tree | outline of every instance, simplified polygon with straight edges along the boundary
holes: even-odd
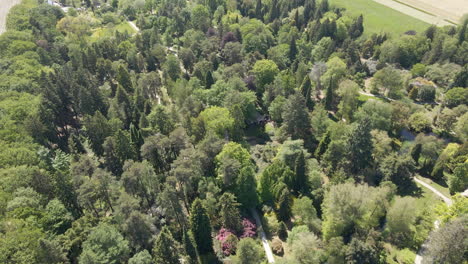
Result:
[[[155,244],[153,250],[153,258],[155,263],[168,264],[176,264],[180,263],[179,258],[177,241],[173,238],[171,233],[167,226],[164,226],[156,239]]]
[[[115,264],[125,262],[127,261],[130,250],[128,243],[116,228],[108,224],[102,223],[92,230],[83,244],[83,250],[79,258],[80,263],[90,264],[93,263],[110,263]]]
[[[181,73],[180,64],[179,60],[173,55],[168,55],[165,62],[163,66],[163,71],[166,77],[167,75],[171,80],[175,81],[179,77]]]
[[[147,250],[143,250],[143,251],[136,253],[133,257],[129,259],[128,264],[152,264],[152,258],[150,254]]]
[[[409,197],[405,197],[401,198],[397,197],[394,203],[391,205],[387,214],[387,223],[386,227],[390,237],[390,241],[395,244],[401,247],[412,247],[413,245],[412,240],[416,229],[415,227],[415,223],[417,215],[416,213],[417,211],[414,205],[416,199]]]
[[[183,240],[183,248],[185,253],[190,260],[189,259],[189,263],[193,264],[198,263],[198,258],[194,240],[193,238],[193,234],[189,231],[188,232],[184,230],[183,235],[182,242]]]
[[[121,179],[121,183],[127,193],[135,196],[139,198],[144,203],[146,208],[150,208],[154,203],[156,197],[156,193],[160,188],[159,184],[159,180],[153,169],[151,165],[148,161],[138,162],[131,161],[127,161],[123,168],[124,172],[122,174]]]
[[[127,93],[132,93],[134,90],[132,81],[130,75],[126,69],[121,65],[120,65],[118,69],[117,77],[116,78],[119,84],[124,88]]]
[[[234,258],[234,263],[239,264],[258,264],[262,263],[263,257],[263,251],[260,247],[258,243],[257,243],[251,238],[244,238],[239,241],[239,242],[237,246],[237,253],[235,259]]]
[[[413,131],[414,130],[416,132],[420,132],[429,131],[431,127],[431,121],[426,115],[424,112],[417,112],[413,114],[412,114],[409,119],[409,124]]]
[[[258,203],[257,188],[257,184],[254,171],[251,166],[247,166],[241,169],[239,175],[236,180],[236,192],[237,200],[243,208],[250,208],[255,207]]]
[[[299,93],[295,93],[288,98],[284,108],[282,116],[283,122],[283,126],[287,134],[291,135],[292,139],[306,139],[309,134],[310,124],[310,120],[308,112],[305,103],[304,97]]]
[[[257,92],[258,94],[262,94],[266,85],[272,83],[279,72],[278,66],[273,61],[269,60],[258,60],[255,64],[252,70],[253,75],[254,74],[257,87]]]
[[[384,248],[382,244],[378,239],[377,235],[375,231],[371,231],[371,233],[368,237],[363,239],[357,237],[353,237],[347,248],[345,255],[346,263],[386,263],[381,261]]]
[[[355,174],[360,172],[364,169],[369,167],[373,161],[372,156],[372,149],[373,147],[371,134],[370,119],[365,119],[358,123],[360,124],[353,130],[349,140],[349,150],[350,170]]]
[[[307,225],[309,229],[315,232],[319,232],[321,228],[320,227],[320,219],[318,218],[316,210],[311,199],[307,197],[302,197],[299,199],[295,199],[292,208],[292,213],[294,217],[295,221],[298,225]]]
[[[390,104],[383,102],[379,100],[369,100],[365,102],[355,115],[355,119],[359,122],[365,119],[369,119],[370,123],[371,129],[378,129],[384,131],[389,131],[391,127],[391,119],[393,111],[392,107]]]
[[[292,198],[290,193],[288,189],[284,188],[280,194],[278,199],[277,208],[277,219],[280,221],[289,221],[289,220],[291,216],[292,202]]]
[[[225,187],[229,187],[233,185],[237,182],[237,178],[239,174],[240,169],[252,166],[251,158],[249,152],[239,144],[234,142],[230,142],[224,145],[220,153],[215,157],[216,167],[216,171],[219,179],[221,180]]]
[[[194,28],[203,31],[201,32],[206,32],[211,24],[210,15],[208,8],[203,5],[199,4],[192,8],[191,17],[192,24]]]
[[[197,198],[193,203],[190,212],[190,230],[192,231],[197,248],[200,255],[208,254],[213,252],[213,245],[211,233],[211,226],[209,218],[207,214],[206,210],[202,204],[201,200]]]
[[[323,219],[322,230],[324,239],[328,240],[334,237],[341,236],[349,238],[354,232],[361,230],[368,230],[379,225],[380,217],[384,216],[392,193],[391,189],[387,186],[382,186],[377,188],[364,185],[355,185],[352,183],[345,183],[332,186],[325,196],[323,204]]]
[[[122,229],[124,233],[129,240],[130,244],[132,248],[141,249],[139,248],[150,250],[151,248],[151,244],[153,236],[154,227],[151,223],[150,217],[137,211],[133,211],[124,221],[123,226],[122,224]]]
[[[384,180],[391,180],[394,184],[398,186],[399,190],[403,190],[411,187],[412,183],[413,175],[416,168],[414,162],[412,158],[408,156],[397,154],[391,154],[384,159],[380,167],[380,171],[384,176]]]
[[[304,153],[305,152],[301,151],[295,160],[294,169],[295,176],[292,185],[292,190],[297,193],[301,193],[306,196],[309,192],[309,188],[308,177],[306,170],[306,162],[305,158]]]
[[[207,132],[213,132],[222,138],[232,135],[234,129],[234,125],[235,121],[232,117],[228,109],[221,107],[213,106],[206,109],[200,113],[199,118],[204,126],[204,130]]]
[[[294,261],[292,263],[306,264],[309,263],[319,263],[321,258],[323,257],[323,253],[322,244],[318,237],[314,233],[310,232],[302,232],[297,235],[297,238],[292,241],[291,246],[291,250]]]
[[[282,117],[282,115],[284,111],[284,107],[287,101],[284,97],[280,95],[281,96],[277,96],[271,103],[268,109],[268,111],[272,120],[278,124],[281,124],[283,120]]]
[[[451,89],[445,94],[444,101],[445,105],[446,105],[451,108],[455,107],[462,104],[468,104],[468,89],[466,88],[456,87]]]
[[[353,114],[357,108],[358,105],[359,87],[355,82],[349,80],[345,80],[340,83],[338,90],[338,94],[341,98],[340,102],[338,106],[339,112],[344,119],[348,121],[351,121],[353,117]]]
[[[222,225],[226,228],[235,232],[240,232],[242,228],[240,213],[238,208],[239,204],[237,202],[235,197],[232,193],[226,192],[219,199],[218,207],[220,211],[219,213]]]
[[[448,182],[450,193],[453,194],[457,192],[461,192],[465,191],[468,187],[468,163],[465,162],[457,166],[451,175],[448,176]]]
[[[437,230],[430,235],[427,250],[427,254],[424,256],[423,263],[463,263],[466,259],[467,249],[465,241],[468,234],[467,227],[467,221],[466,217],[461,217],[456,219]]]
[[[402,96],[403,82],[402,76],[398,70],[392,67],[385,67],[375,73],[371,83],[371,92],[377,94],[381,94],[385,96],[389,97],[393,99],[398,99]]]

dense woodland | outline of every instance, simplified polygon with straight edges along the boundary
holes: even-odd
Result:
[[[468,199],[458,194],[468,188],[468,18],[455,26],[429,27],[423,32],[405,32],[398,36],[366,34],[362,17],[349,17],[344,10],[330,5],[326,0],[85,0],[62,0],[69,11],[35,0],[27,0],[12,9],[7,19],[8,31],[0,36],[0,263],[128,263],[132,264],[167,263],[267,263],[252,211],[258,211],[278,263],[413,263],[415,254],[429,237],[424,263],[466,263]],[[413,179],[417,174],[449,187],[454,203],[450,208],[441,203],[418,206],[423,194]],[[115,27],[133,20],[139,30],[117,31]],[[108,32],[97,38],[92,33],[99,29]],[[440,219],[440,229],[433,232],[435,219]]]

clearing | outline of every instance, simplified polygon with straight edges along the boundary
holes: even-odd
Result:
[[[393,36],[402,34],[407,31],[412,30],[419,32],[424,31],[430,24],[395,10],[372,0],[330,0],[330,3],[336,6],[346,8],[347,12],[355,16],[364,15],[364,29],[365,27],[364,35],[370,35],[373,33],[379,33],[386,32]]]

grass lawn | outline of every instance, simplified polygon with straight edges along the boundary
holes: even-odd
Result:
[[[347,12],[354,16],[357,16],[363,13],[364,19],[364,35],[370,35],[373,33],[377,33],[386,32],[394,36],[399,35],[410,30],[414,30],[417,32],[422,32],[430,25],[427,23],[402,13],[371,0],[329,0],[330,3],[336,6],[346,8]]]
[[[137,32],[131,27],[127,21],[125,21],[113,27],[101,27],[96,29],[90,37],[91,42],[92,41],[96,41],[101,38],[113,36],[114,32],[118,31],[122,33],[126,31],[130,34],[133,34]]]
[[[451,196],[449,190],[449,188],[441,185],[440,184],[435,182],[428,178],[424,178],[424,177],[418,175],[418,178],[426,183],[430,185],[437,190],[446,196],[450,198]],[[423,186],[422,188],[424,188]]]

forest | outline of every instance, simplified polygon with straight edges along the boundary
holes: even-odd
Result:
[[[468,263],[468,97],[468,16],[454,26],[429,26],[423,31],[412,30],[395,34],[367,32],[363,25],[366,14],[354,16],[324,0],[83,0],[24,0],[9,11],[6,23],[7,31],[0,35],[0,263],[11,264],[99,264],[216,264],[262,264],[371,263],[410,264],[422,256],[422,263]],[[445,203],[423,184],[447,196]]]

